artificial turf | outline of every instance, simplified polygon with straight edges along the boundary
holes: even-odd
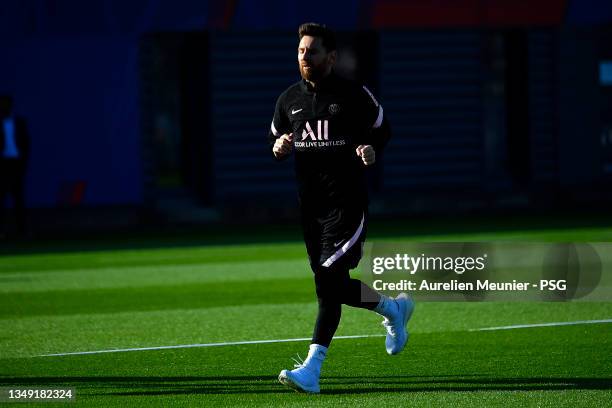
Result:
[[[383,337],[338,339],[333,343],[323,369],[320,396],[297,394],[276,382],[279,370],[292,367],[291,356],[307,351],[308,341],[203,347],[60,356],[43,356],[56,353],[256,340],[309,338],[316,313],[313,285],[300,238],[289,231],[280,242],[231,243],[231,238],[182,240],[178,246],[162,238],[140,240],[141,245],[106,245],[100,241],[76,246],[39,243],[5,252],[0,259],[0,386],[31,387],[74,387],[78,406],[450,406],[606,406],[612,399],[612,323],[484,331],[474,329],[506,325],[605,319],[612,319],[612,302],[420,302],[410,323],[411,337],[407,350],[397,356],[386,356]],[[372,240],[460,241],[464,240],[583,241],[612,241],[612,228],[591,225],[562,229],[555,227],[487,229],[426,235],[389,232],[372,226]],[[378,335],[384,333],[378,315],[345,306],[338,335]]]

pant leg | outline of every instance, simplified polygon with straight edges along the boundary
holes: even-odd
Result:
[[[362,282],[350,277],[349,271],[357,266],[361,257],[367,222],[367,212],[359,208],[355,209],[344,209],[340,208],[333,210],[328,214],[322,216],[302,219],[305,240],[314,277],[319,308],[313,335],[313,343],[328,347],[339,324],[343,304],[371,310],[377,306],[380,300],[380,295]]]

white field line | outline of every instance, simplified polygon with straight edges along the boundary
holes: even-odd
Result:
[[[265,340],[243,341],[196,344],[164,346],[136,348],[116,349],[78,352],[73,352],[49,354],[38,355],[37,357],[65,356],[72,355],[82,355],[108,353],[139,351],[191,348],[210,347],[240,345],[260,344],[277,343],[290,342],[307,341],[312,339],[308,338],[277,339]],[[382,334],[377,334],[375,335],[361,335],[339,336],[335,336],[333,340],[340,339],[348,339],[374,337],[382,337],[386,335]]]
[[[539,327],[562,326],[574,325],[591,324],[612,323],[612,319],[604,319],[600,320],[586,320],[566,322],[556,322],[533,324],[513,325],[509,326],[489,327],[485,328],[471,329],[468,331],[486,331],[505,330],[527,328]]]
[[[311,340],[311,338],[293,338],[291,339],[280,339],[262,340],[212,343],[164,346],[118,349],[60,353],[38,355],[37,357],[47,357],[60,356],[81,355],[141,351],[190,348],[214,347],[223,346],[241,345],[262,344],[305,341]],[[485,331],[506,330],[537,327],[565,326],[570,325],[612,323],[612,319],[603,319],[601,320],[587,320],[567,322],[556,322],[505,326],[471,329],[467,330],[471,332],[478,331]],[[349,339],[375,337],[381,337],[385,336],[383,333],[376,335],[363,335],[335,336],[334,339]]]

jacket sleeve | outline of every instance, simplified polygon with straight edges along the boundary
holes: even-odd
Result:
[[[381,153],[383,149],[391,137],[391,129],[383,108],[367,87],[363,86],[360,92],[362,109],[367,128],[365,143],[373,146],[377,154]]]
[[[276,139],[280,137],[281,135],[291,133],[291,128],[290,123],[285,112],[283,104],[284,98],[284,94],[277,99],[275,107],[274,115],[272,120],[268,134],[268,142],[271,152]]]

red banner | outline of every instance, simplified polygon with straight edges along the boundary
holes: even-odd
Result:
[[[377,0],[372,5],[372,28],[431,27],[488,27],[511,26],[556,25],[562,22],[566,7],[567,0],[422,0]]]

